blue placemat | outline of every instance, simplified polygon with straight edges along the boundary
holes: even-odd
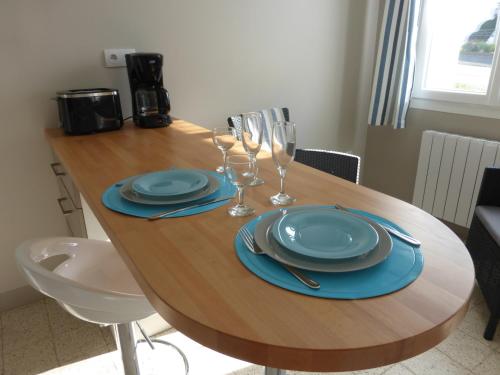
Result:
[[[392,236],[393,248],[391,254],[387,259],[375,266],[364,270],[342,273],[327,273],[308,271],[302,271],[321,284],[321,288],[317,290],[309,288],[298,281],[278,263],[266,255],[255,255],[248,250],[238,235],[235,240],[235,247],[237,255],[246,268],[259,277],[270,283],[282,288],[302,294],[325,298],[346,299],[361,299],[379,296],[391,293],[403,288],[414,281],[422,272],[424,261],[420,248],[411,246]],[[377,222],[391,226],[405,233],[407,232],[395,224],[382,218],[366,212],[357,210],[351,211],[368,217]],[[257,222],[263,217],[270,215],[277,211],[270,211],[244,225],[253,233]]]
[[[128,215],[145,218],[164,211],[184,207],[194,203],[202,203],[220,197],[235,195],[236,188],[229,182],[225,176],[211,171],[203,171],[209,173],[214,177],[218,179],[220,186],[218,190],[212,194],[208,196],[193,202],[171,205],[158,205],[152,206],[131,202],[121,197],[119,190],[121,186],[131,179],[137,177],[135,176],[119,181],[108,188],[102,195],[102,201],[105,206],[110,209]],[[212,210],[222,206],[232,201],[228,200],[211,204],[196,208],[189,209],[166,217],[168,218],[188,216]]]

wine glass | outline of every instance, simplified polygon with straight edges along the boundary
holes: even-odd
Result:
[[[216,168],[216,172],[223,174],[225,170],[224,166],[226,161],[227,155],[228,150],[232,148],[236,141],[236,133],[234,128],[230,127],[215,127],[212,132],[212,140],[215,145],[223,154],[224,165],[220,166]]]
[[[280,175],[280,192],[269,198],[273,205],[282,206],[292,204],[296,199],[285,193],[285,183],[286,169],[290,162],[294,159],[296,147],[296,128],[294,123],[290,122],[275,122],[273,126],[272,135],[272,157]]]
[[[228,209],[228,213],[232,216],[240,217],[241,216],[247,216],[252,214],[256,211],[244,203],[244,188],[250,184],[255,178],[255,164],[249,156],[248,154],[235,154],[227,157],[225,164],[225,173],[230,182],[237,187],[238,193],[236,205]]]
[[[263,139],[263,129],[264,127],[262,114],[258,112],[250,112],[242,114],[241,139],[244,148],[252,161],[255,165],[255,179],[248,185],[253,186],[261,185],[265,181],[257,177],[258,170],[257,165],[257,160],[256,156],[259,152],[261,148]]]

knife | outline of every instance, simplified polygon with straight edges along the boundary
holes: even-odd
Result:
[[[403,241],[408,243],[414,246],[421,246],[421,242],[415,238],[399,231],[383,223],[378,222],[378,224],[384,228],[387,232]],[[335,204],[335,207],[340,210],[344,211],[349,212],[349,210],[342,206],[338,204]]]
[[[147,220],[152,221],[177,213],[187,210],[191,209],[205,206],[211,204],[229,200],[234,198],[234,196],[227,196],[225,197],[219,198],[205,202],[177,209],[162,212],[148,217]]]

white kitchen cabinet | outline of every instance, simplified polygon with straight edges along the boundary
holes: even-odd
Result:
[[[100,224],[98,220],[88,205],[83,196],[82,197],[80,193],[80,199],[82,206],[83,216],[84,220],[84,224],[86,228],[87,238],[107,241],[109,239],[106,233]]]

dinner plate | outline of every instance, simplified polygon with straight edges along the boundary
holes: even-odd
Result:
[[[142,196],[133,190],[132,185],[134,178],[132,178],[121,187],[119,191],[121,196],[125,199],[132,202],[147,205],[171,205],[192,202],[209,196],[218,191],[220,185],[218,180],[214,177],[207,173],[206,176],[208,180],[208,184],[201,190],[193,194],[190,194],[177,197],[167,198],[161,197],[163,198],[148,197]]]
[[[339,260],[317,259],[308,257],[304,257],[288,250],[280,245],[274,238],[271,232],[271,228],[275,221],[281,217],[282,213],[279,212],[271,215],[261,217],[255,228],[254,235],[255,244],[266,253],[270,257],[280,262],[302,269],[320,272],[345,272],[356,271],[369,268],[374,266],[385,260],[390,255],[393,246],[392,239],[385,229],[374,221],[361,215],[350,213],[345,213],[360,219],[365,220],[377,231],[379,238],[377,246],[370,252],[360,257],[343,260]],[[309,208],[307,207],[298,207],[287,210],[293,212]]]
[[[186,169],[174,169],[171,170],[155,172],[146,174],[135,179],[132,183],[133,190],[142,195],[147,197],[164,198],[175,197],[194,193],[203,189],[208,183],[208,179],[206,175],[198,171]]]
[[[303,256],[323,259],[336,260],[358,257],[374,249],[378,242],[379,238],[376,230],[366,221],[342,211],[333,208],[323,207],[313,207],[315,208],[304,209],[287,213],[275,222],[272,227],[272,232],[274,239],[287,249]]]

